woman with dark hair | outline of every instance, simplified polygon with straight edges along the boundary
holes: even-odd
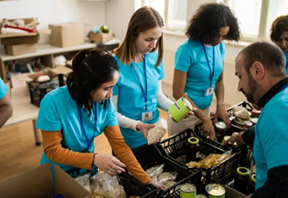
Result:
[[[281,16],[275,19],[272,24],[270,37],[273,42],[279,47],[280,47],[283,52],[284,52],[286,59],[286,72],[288,75],[288,15],[283,15],[285,16]]]
[[[149,183],[159,188],[163,188],[162,184],[151,180],[142,168],[125,142],[118,126],[115,109],[111,100],[113,86],[115,85],[119,77],[119,69],[116,60],[109,53],[97,50],[86,50],[77,54],[73,61],[73,71],[67,79],[67,85],[56,89],[45,95],[41,102],[37,123],[37,128],[41,129],[43,139],[44,149],[40,164],[49,163],[55,163],[63,169],[68,172],[76,167],[80,169],[80,173],[86,170],[90,170],[96,167],[104,171],[110,175],[115,175],[124,171],[125,166],[131,174],[140,181],[145,184]],[[96,153],[94,151],[94,138],[102,133],[103,131],[108,140],[116,157],[111,155]]]
[[[161,87],[161,81],[164,77],[163,52],[163,38],[162,36],[164,23],[159,13],[153,8],[144,6],[137,10],[132,16],[129,23],[125,39],[121,45],[116,51],[115,59],[117,60],[120,70],[120,74],[119,79],[116,85],[113,89],[113,102],[116,107],[118,120],[121,131],[127,144],[131,149],[146,144],[147,133],[149,129],[154,127],[159,118],[158,106],[162,109],[166,111],[173,102],[168,99],[162,92]]]
[[[197,111],[195,115],[181,121],[176,125],[168,116],[168,121],[169,135],[177,133],[188,128],[193,128],[198,123],[202,121],[204,130],[211,138],[215,139],[215,133],[213,125],[210,118],[210,106],[212,101],[214,90],[217,98],[217,108],[215,118],[216,122],[218,117],[223,120],[228,128],[230,127],[230,122],[227,111],[225,110],[224,101],[223,68],[223,64],[225,52],[225,48],[223,40],[237,41],[239,40],[240,32],[237,20],[228,7],[222,4],[214,3],[209,3],[207,4],[203,4],[192,18],[188,26],[186,33],[188,38],[177,50],[175,56],[175,65],[173,85],[173,97],[177,100],[186,92],[188,96],[188,99],[192,105],[197,107]]]

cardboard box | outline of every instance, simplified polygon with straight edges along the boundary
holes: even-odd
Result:
[[[225,186],[226,192],[225,197],[228,198],[246,198],[247,196],[232,188],[227,186]]]
[[[25,36],[11,37],[1,38],[1,44],[4,45],[11,45],[28,44],[34,44],[38,43],[39,39],[39,34],[35,34],[37,35],[29,36]]]
[[[4,46],[5,50],[5,53],[9,55],[15,56],[23,54],[31,53],[36,52],[36,44],[20,44],[18,45],[6,45]]]
[[[79,45],[83,44],[85,42],[84,39],[84,27],[83,23],[69,22],[66,23],[54,24],[49,25],[50,30],[51,28],[50,41],[50,45],[60,47],[67,47]]]
[[[9,89],[8,92],[8,96],[10,100],[11,97],[11,86],[10,81],[4,81],[4,82],[8,88]]]
[[[95,33],[92,31],[90,31],[87,36],[88,36],[89,40],[90,40],[96,43],[105,43],[113,39],[113,32],[111,31],[108,32],[110,33],[106,33],[98,32],[100,33]]]
[[[71,177],[59,167],[56,165],[54,165],[54,169],[55,187],[53,187],[53,183],[51,169],[49,164],[44,164],[46,165],[39,166],[33,169],[23,173],[7,179],[0,182],[0,197],[3,198],[17,197],[42,198],[51,198],[55,194],[59,193],[63,194],[65,198],[83,198],[89,196],[90,193],[75,180]]]

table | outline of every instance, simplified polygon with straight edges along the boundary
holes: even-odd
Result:
[[[30,103],[30,96],[28,91],[28,87],[21,87],[19,88],[12,88],[11,91],[11,101],[13,108],[13,113],[12,115],[5,124],[4,127],[7,126],[16,124],[27,121],[32,121],[33,123],[33,127],[35,140],[35,144],[37,145],[41,145],[41,143],[39,131],[36,127],[36,122],[38,114],[39,109],[40,108]]]

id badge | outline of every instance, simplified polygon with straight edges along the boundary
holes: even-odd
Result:
[[[146,113],[142,113],[142,121],[145,121],[152,120],[152,112],[144,112]]]
[[[214,90],[214,87],[211,87],[207,88],[205,92],[205,96],[209,96],[213,94]]]

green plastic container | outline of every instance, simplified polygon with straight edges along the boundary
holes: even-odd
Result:
[[[188,183],[186,183],[180,186],[180,198],[196,198],[196,186],[192,184]]]
[[[186,114],[190,111],[192,111],[192,107],[193,108],[191,104],[186,98],[182,97],[179,99],[172,105],[168,108],[168,113],[171,118],[176,122],[178,122],[184,118]]]

